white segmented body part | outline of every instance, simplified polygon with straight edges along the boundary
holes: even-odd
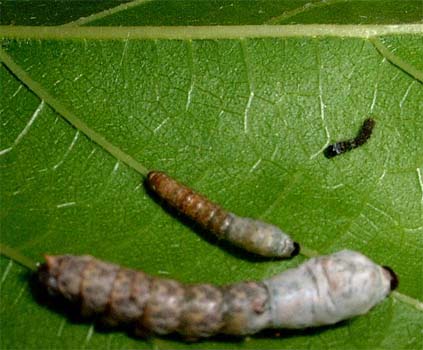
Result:
[[[379,266],[362,254],[347,249],[334,254],[313,258],[296,268],[288,270],[265,281],[271,297],[272,323],[272,328],[302,328],[333,324],[342,320],[367,313],[370,309],[385,298],[398,284],[397,277],[390,268]]]
[[[232,213],[228,213],[228,217],[231,222],[226,228],[222,227],[223,238],[244,249],[255,254],[268,257],[292,257],[298,255],[300,249],[299,244],[293,241],[292,238],[277,227],[258,220],[244,217],[240,217]]]
[[[215,335],[219,333],[237,335],[252,334],[266,328],[304,328],[332,324],[348,318],[363,314],[385,298],[398,284],[397,278],[391,269],[377,265],[360,253],[346,250],[330,255],[311,259],[296,268],[290,269],[263,281],[255,282],[241,282],[225,286],[218,286],[207,284],[186,285],[174,280],[149,276],[143,272],[123,268],[113,264],[100,261],[90,256],[46,256],[46,263],[39,267],[39,281],[53,294],[58,294],[70,301],[80,305],[82,314],[87,316],[96,315],[109,325],[132,324],[138,332],[147,330],[160,334],[179,333],[191,340]]]

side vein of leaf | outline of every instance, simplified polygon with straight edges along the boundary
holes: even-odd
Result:
[[[77,20],[66,23],[62,25],[63,27],[84,25],[99,19],[101,19],[119,12],[127,10],[133,7],[149,2],[153,0],[135,0],[130,2],[121,4],[115,7],[110,8],[90,15],[86,17],[82,17]]]
[[[410,297],[404,294],[394,291],[393,293],[392,291],[392,296],[396,299],[404,303],[408,304],[412,306],[416,309],[420,311],[423,311],[423,302],[421,302],[416,299]]]
[[[145,177],[149,170],[132,157],[110,142],[102,135],[92,129],[69,109],[42,87],[42,85],[32,79],[29,74],[22,69],[4,50],[0,48],[0,59],[7,68],[26,86],[36,95],[42,100],[43,100],[55,110],[61,116],[78,130],[85,134],[89,138],[103,148],[113,156],[130,167],[132,168]]]
[[[36,271],[37,269],[37,263],[31,259],[29,257],[25,256],[15,249],[8,246],[2,243],[0,243],[0,254],[8,258],[29,269],[29,270]]]
[[[400,69],[409,75],[413,78],[423,84],[423,72],[419,70],[415,67],[409,63],[403,60],[387,48],[378,37],[372,37],[374,38],[369,38],[369,40],[378,52],[384,57],[392,64]]]
[[[307,3],[299,7],[289,11],[285,12],[280,15],[273,17],[264,23],[268,24],[277,24],[287,19],[295,16],[302,13],[307,12],[311,10],[316,8],[329,6],[336,3],[349,1],[347,0],[322,0],[320,1],[313,2],[311,3]]]
[[[115,7],[110,8],[86,17],[82,17],[77,20],[69,22],[63,25],[64,27],[71,26],[75,26],[84,25],[94,21],[100,19],[110,16],[116,13],[124,11],[129,9],[152,1],[153,0],[135,0],[128,3],[121,4]],[[347,0],[323,0],[319,1],[304,4],[304,5],[289,11],[284,12],[280,15],[272,17],[272,18],[265,22],[265,24],[276,24],[282,21],[301,13],[307,12],[311,10],[316,8],[329,6],[335,3],[349,1]]]

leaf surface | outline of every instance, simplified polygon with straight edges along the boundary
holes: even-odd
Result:
[[[190,28],[176,40],[163,39],[163,28],[156,28],[157,40],[142,38],[129,29],[127,38],[110,28],[110,38],[96,39],[90,26],[73,37],[57,38],[47,33],[45,39],[28,34],[28,27],[0,28],[2,36],[0,160],[1,174],[1,242],[34,261],[41,261],[44,253],[89,254],[146,272],[187,282],[230,283],[246,279],[261,279],[299,264],[310,255],[329,253],[346,248],[361,251],[379,263],[392,267],[400,277],[399,291],[364,316],[330,327],[314,330],[266,332],[239,340],[220,338],[189,344],[173,337],[140,340],[120,331],[105,331],[86,323],[74,321],[64,310],[39,300],[28,270],[6,257],[0,257],[1,317],[1,348],[260,348],[314,349],[417,348],[423,346],[421,330],[423,289],[423,121],[422,56],[421,33],[407,34],[407,24],[401,35],[384,35],[377,38],[314,35],[284,36],[277,29],[264,38],[246,35],[244,30],[225,27],[221,30],[231,32],[231,39],[213,36],[213,26],[207,40],[190,39]],[[264,219],[284,229],[303,245],[303,254],[287,262],[258,259],[215,239],[170,214],[146,192],[142,182],[147,169],[162,169],[237,214]],[[271,21],[259,9],[275,18],[289,11],[296,16],[311,16],[300,23],[333,23],[323,15],[349,2],[330,2],[303,8],[306,2],[251,2],[248,12],[242,2],[234,2],[234,9],[219,10],[220,2],[202,3],[195,12],[188,2],[181,4],[194,13],[177,17],[177,5],[168,6],[169,15],[160,23],[156,14],[164,10],[162,1],[135,4],[79,24],[114,25],[259,24]],[[364,119],[370,116],[377,120],[373,135],[366,145],[333,159],[326,159],[321,152],[330,143],[355,137]],[[414,1],[407,11],[387,11],[385,6],[370,23],[409,23],[418,21]],[[77,16],[68,14],[61,19],[74,22]],[[363,3],[362,16],[373,14]],[[216,14],[206,19],[211,6]],[[310,26],[295,27],[307,31]]]

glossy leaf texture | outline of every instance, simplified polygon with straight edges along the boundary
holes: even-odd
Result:
[[[407,33],[408,25],[420,22],[418,2],[359,2],[358,15],[348,10],[355,1],[300,2],[284,1],[243,2],[201,1],[196,12],[190,1],[168,5],[162,1],[137,1],[116,3],[118,10],[95,7],[92,18],[78,21],[81,9],[58,14],[53,20],[34,7],[41,25],[52,25],[52,33],[40,26],[43,34],[31,34],[27,27],[1,28],[2,52],[0,110],[1,242],[33,261],[41,261],[44,253],[88,254],[157,275],[189,283],[204,282],[223,284],[248,279],[262,279],[301,263],[308,257],[344,249],[359,250],[377,262],[392,267],[400,277],[400,289],[368,314],[330,327],[299,331],[277,330],[239,339],[219,337],[191,344],[173,336],[139,339],[119,330],[106,330],[72,318],[67,310],[40,298],[29,270],[6,256],[0,258],[1,307],[1,349],[78,348],[166,348],[411,349],[422,348],[423,301],[423,143],[422,32]],[[237,214],[262,219],[282,227],[304,246],[301,255],[287,261],[260,259],[213,238],[169,212],[147,193],[143,182],[147,168],[165,171]],[[369,37],[353,37],[360,26],[350,26],[339,35],[332,31],[330,35],[316,35],[304,25],[295,26],[305,35],[283,35],[278,30],[284,26],[271,26],[265,38],[247,34],[242,27],[222,27],[217,35],[210,25],[205,39],[195,39],[195,29],[188,27],[172,40],[164,38],[163,28],[150,28],[148,40],[137,27],[128,28],[127,37],[117,25],[162,25],[267,24],[301,23],[398,24],[403,32]],[[322,153],[327,144],[354,137],[367,117],[375,118],[376,126],[368,144],[338,157],[326,159]],[[63,30],[66,36],[54,38],[58,25],[70,22],[81,32]],[[95,38],[99,25],[108,27],[108,37]],[[28,25],[12,12],[7,15],[18,24]],[[368,16],[369,22],[359,22],[359,16]],[[10,2],[3,9],[14,11]],[[370,3],[381,9],[370,11]],[[223,37],[226,29],[231,38]],[[166,10],[165,17],[156,16]]]

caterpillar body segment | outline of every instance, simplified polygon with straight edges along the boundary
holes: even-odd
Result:
[[[370,138],[372,134],[375,123],[375,119],[369,118],[364,121],[362,126],[358,134],[355,138],[347,140],[337,142],[328,146],[324,151],[325,158],[332,158],[352,150],[361,146],[365,144]]]
[[[293,241],[290,236],[285,233],[275,226],[258,220],[238,216],[225,210],[202,195],[197,193],[173,179],[163,172],[155,171],[151,171],[147,177],[147,185],[153,191],[170,206],[174,208],[179,212],[192,220],[205,229],[210,231],[220,238],[224,239],[250,252],[267,257],[278,257],[282,258],[295,256],[299,253],[300,247],[298,243]]]
[[[344,250],[331,255],[317,257],[309,260],[296,268],[288,270],[272,277],[264,282],[268,287],[272,302],[272,328],[299,328],[312,327],[332,324],[355,316],[364,314],[386,297],[398,284],[398,279],[392,269],[375,264],[368,258],[360,253],[348,250]]]
[[[97,316],[110,325],[131,324],[142,334],[146,330],[159,334],[179,333],[189,339],[196,339],[220,334],[243,335],[255,333],[266,328],[301,328],[332,324],[344,319],[365,313],[371,308],[385,298],[397,285],[397,279],[392,270],[375,264],[365,256],[352,251],[343,251],[330,255],[311,259],[296,268],[290,269],[263,281],[247,281],[224,286],[217,286],[209,284],[186,285],[174,280],[150,276],[143,272],[128,269],[87,256],[46,256],[46,263],[40,266],[38,273],[39,279],[51,294],[57,294],[74,303],[79,304],[83,315]]]

